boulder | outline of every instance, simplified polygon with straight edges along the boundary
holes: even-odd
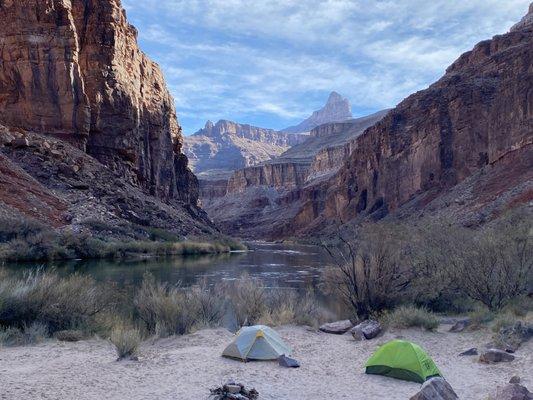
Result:
[[[288,357],[284,355],[282,355],[278,358],[278,362],[280,366],[288,368],[299,368],[300,366],[299,362],[296,360],[292,358]]]
[[[451,386],[444,378],[440,377],[435,377],[426,381],[422,386],[421,390],[416,394],[409,399],[411,400],[453,400],[459,398]]]
[[[496,335],[495,340],[497,348],[513,353],[524,343],[528,341],[533,335],[533,324],[524,323],[521,321],[516,321],[514,324],[507,326],[502,327]]]
[[[478,361],[485,363],[509,362],[514,360],[515,356],[504,351],[497,349],[488,349],[481,354]]]
[[[379,322],[375,320],[366,320],[353,327],[350,331],[355,340],[372,339],[376,337],[380,334],[382,330],[381,326]]]
[[[478,351],[477,348],[471,348],[459,354],[461,356],[467,356],[478,355]]]
[[[461,332],[465,330],[469,325],[470,327],[471,322],[470,318],[459,319],[450,329],[449,332]]]
[[[503,387],[498,387],[496,391],[493,395],[488,398],[491,400],[533,400],[533,393],[529,392],[527,388],[519,384],[515,383],[511,383]]]
[[[521,378],[518,376],[514,376],[510,378],[509,383],[514,384],[519,384],[521,382]]]
[[[12,140],[11,142],[11,146],[14,148],[25,148],[29,147],[30,144],[28,139],[24,137],[20,137],[22,138],[17,138]]]
[[[350,320],[341,320],[343,321],[339,321],[323,324],[323,325],[319,327],[319,330],[326,333],[334,334],[338,334],[340,335],[345,333],[353,327],[353,325]]]

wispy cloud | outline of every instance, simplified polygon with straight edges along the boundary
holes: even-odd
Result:
[[[423,88],[437,79],[451,62],[479,41],[504,32],[525,13],[530,0],[435,0],[431,2],[423,0],[271,0],[252,2],[245,0],[123,0],[130,19],[139,28],[141,44],[144,50],[161,65],[175,99],[179,117],[186,133],[191,133],[202,125],[206,119],[226,118],[276,128],[293,124],[321,105],[331,90],[336,90],[350,98],[356,115],[395,105],[412,92]]]

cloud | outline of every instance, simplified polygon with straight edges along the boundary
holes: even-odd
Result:
[[[161,65],[176,101],[177,110],[186,133],[190,133],[202,126],[205,120],[222,118],[279,128],[293,124],[321,106],[331,90],[336,90],[351,100],[356,115],[395,105],[410,93],[426,87],[441,76],[448,65],[479,41],[504,32],[526,12],[530,0],[435,0],[431,2],[424,0],[270,0],[252,2],[245,0],[123,0],[129,17],[138,28],[142,48]]]

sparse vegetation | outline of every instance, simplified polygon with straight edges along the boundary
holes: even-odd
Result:
[[[433,313],[424,308],[421,308],[413,306],[400,306],[392,311],[384,314],[382,318],[384,325],[393,328],[406,328],[417,327],[432,331],[438,328],[439,324],[439,318]]]
[[[136,359],[139,354],[139,348],[141,344],[142,340],[141,335],[138,329],[123,327],[125,326],[118,326],[111,331],[110,340],[115,347],[117,353],[118,360],[129,359]]]
[[[335,265],[325,269],[322,278],[322,286],[325,293],[334,296],[350,307],[356,319],[367,319],[371,314],[395,305],[404,297],[412,284],[413,276],[413,271],[408,268],[409,245],[403,227],[384,224],[364,227],[353,240],[347,240],[340,236],[341,244],[336,248],[325,246]]]
[[[350,308],[354,317],[365,320],[370,314],[393,308],[399,304],[408,302],[440,312],[466,312],[482,305],[492,313],[513,305],[518,308],[517,299],[522,299],[530,293],[533,286],[533,218],[528,210],[518,210],[476,230],[469,229],[440,221],[417,226],[388,222],[367,225],[351,233],[349,241],[339,234],[337,246],[325,246],[334,261],[334,266],[324,269],[322,280],[325,292],[341,301]]]
[[[5,275],[0,281],[0,326],[22,329],[37,323],[42,324],[51,333],[61,330],[70,329],[86,325],[89,319],[106,308],[111,302],[111,295],[102,285],[98,285],[92,278],[76,274],[62,278],[54,271],[37,270],[33,272],[27,272],[22,276]]]
[[[125,237],[127,232],[126,228],[113,226],[97,220],[88,220],[83,224],[92,231],[76,232],[66,231],[58,232],[35,221],[28,219],[0,219],[0,260],[13,261],[44,261],[66,259],[74,259],[121,258],[139,255],[161,256],[192,255],[225,253],[234,250],[242,250],[246,247],[233,239],[221,236],[208,242],[202,241],[184,240],[174,233],[158,228],[135,226],[136,232],[143,232],[137,235],[140,239],[109,239],[109,236]]]
[[[135,310],[140,319],[144,322],[147,329],[150,334],[155,334],[160,337],[164,337],[178,334],[179,335],[191,332],[196,320],[195,309],[187,292],[180,285],[172,286],[165,283],[156,282],[154,277],[150,274],[146,274],[141,287],[138,292],[134,300]]]

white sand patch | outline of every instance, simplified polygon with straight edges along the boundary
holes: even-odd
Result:
[[[232,378],[258,390],[262,399],[288,399],[292,400],[345,399],[357,400],[380,399],[407,399],[418,391],[420,385],[394,379],[364,374],[363,365],[377,345],[400,335],[421,345],[431,355],[442,372],[461,398],[471,400],[484,399],[499,385],[505,384],[513,374],[521,376],[525,385],[532,389],[533,346],[531,342],[519,349],[513,362],[487,366],[477,362],[477,357],[458,357],[459,353],[471,347],[480,347],[490,340],[490,332],[482,332],[453,334],[445,332],[428,333],[415,330],[388,332],[382,337],[367,342],[354,342],[349,335],[338,336],[308,331],[302,327],[282,327],[277,330],[294,349],[294,356],[303,366],[298,369],[283,369],[274,362],[254,362],[244,363],[219,357],[233,335],[225,329],[205,330],[191,335],[148,342],[144,344],[140,362],[116,362],[113,346],[101,339],[73,343],[50,341],[36,346],[0,349],[0,399],[128,399],[207,399],[209,389]]]

